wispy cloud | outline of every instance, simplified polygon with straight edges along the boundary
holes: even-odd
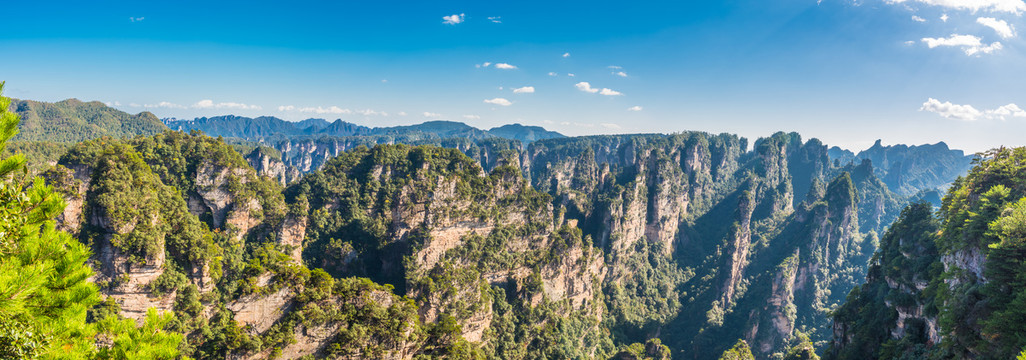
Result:
[[[598,93],[602,95],[613,96],[617,96],[622,95],[622,93],[608,88],[602,88],[600,89],[596,88],[592,88],[590,82],[580,82],[574,85],[579,90],[590,93]]]
[[[1005,12],[1019,14],[1026,10],[1026,4],[1021,0],[911,0],[916,2],[950,9],[970,11],[974,13],[980,11]],[[904,3],[910,0],[885,0],[889,3],[894,4]]]
[[[570,57],[570,53],[569,52],[565,52],[562,56],[563,58],[567,58]]]
[[[338,107],[339,106],[334,106],[324,107],[318,106],[316,107],[304,107],[296,109],[300,112],[305,113],[328,114],[350,114],[353,112],[351,110]]]
[[[559,75],[555,72],[549,72],[548,74],[549,76],[553,76],[554,77]]]
[[[983,119],[995,119],[1006,120],[1007,117],[1017,117],[1026,118],[1026,112],[1014,103],[1007,104],[994,109],[981,111],[970,105],[965,105],[953,104],[947,101],[943,102],[933,98],[930,98],[922,104],[920,111],[924,111],[936,113],[941,116],[947,118],[965,121],[975,121]]]
[[[491,99],[487,99],[483,102],[486,103],[503,106],[508,106],[512,105],[512,102],[504,98],[495,98]]]
[[[614,123],[600,123],[599,125],[603,127],[603,128],[617,130],[621,129],[623,128],[619,125]]]
[[[995,42],[988,45],[984,45],[979,37],[971,35],[952,34],[949,38],[925,38],[921,39],[929,48],[942,47],[959,47],[969,56],[981,54],[989,54],[1001,49],[1004,46],[999,42]]]
[[[532,86],[526,86],[522,87],[513,89],[514,94],[515,93],[534,93],[536,89]]]
[[[489,62],[485,62],[481,64],[475,64],[475,67],[479,68],[491,66],[490,65],[493,63]]]
[[[134,23],[135,22],[140,22],[146,19],[144,18],[146,17],[129,17],[130,21]]]
[[[1015,104],[1011,103],[1006,105],[1001,106],[996,109],[986,111],[986,114],[990,117],[1000,118],[998,119],[1004,120],[1008,117],[1022,117],[1026,118],[1026,112]]]
[[[163,101],[156,104],[143,104],[142,107],[147,108],[158,108],[179,109],[184,109],[188,107],[181,105],[165,101]]]
[[[1003,38],[1010,38],[1016,36],[1016,34],[1013,26],[1009,24],[1005,21],[990,17],[979,17],[976,22],[980,24],[988,27],[994,30],[997,34]]]
[[[495,68],[500,69],[508,70],[513,69],[517,69],[517,67],[513,65],[506,63],[498,63],[494,65]]]
[[[225,102],[215,103],[209,99],[205,99],[199,101],[191,106],[191,108],[200,109],[209,109],[213,108],[220,109],[251,110],[260,110],[263,108],[260,106],[234,102]]]
[[[592,88],[589,82],[580,82],[574,85],[579,90],[590,93],[596,93],[600,90]]]
[[[640,106],[635,105],[627,109],[628,111],[632,111],[636,112],[641,111],[644,109]]]
[[[465,16],[464,12],[459,14],[454,14],[446,16],[443,16],[443,23],[445,24],[454,25],[459,24],[465,21]]]
[[[495,16],[491,17],[488,17],[487,19],[494,23],[501,23],[501,16]]]
[[[923,22],[927,21],[923,18],[915,15],[912,15],[912,20],[916,22]]]
[[[481,118],[480,116],[471,114],[466,114],[468,115],[463,115],[463,118],[470,120],[477,120]]]
[[[428,112],[424,112],[421,114],[425,117],[432,118],[441,118],[442,116],[442,115],[438,113]]]
[[[628,77],[627,73],[623,71],[620,71],[612,73],[617,76],[624,77]]]
[[[359,110],[355,111],[356,113],[367,116],[388,116],[388,113],[383,111],[377,111],[370,109],[366,109],[362,110]]]

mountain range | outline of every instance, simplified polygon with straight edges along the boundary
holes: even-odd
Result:
[[[54,103],[16,102],[11,109],[23,117],[34,116],[11,149],[32,151],[49,160],[30,163],[67,201],[55,225],[91,248],[95,282],[107,304],[102,316],[143,321],[149,308],[177,314],[167,331],[181,335],[179,353],[196,358],[533,358],[715,359],[721,354],[747,354],[764,360],[814,352],[846,359],[894,347],[882,343],[937,327],[936,312],[914,304],[936,304],[924,281],[935,288],[947,280],[935,271],[965,258],[979,263],[980,243],[954,239],[940,247],[956,258],[944,260],[929,246],[904,245],[897,234],[932,211],[931,205],[905,205],[945,190],[944,209],[965,208],[963,215],[986,214],[986,223],[1006,214],[991,208],[983,212],[970,194],[985,193],[1004,204],[1019,195],[1016,179],[995,178],[977,168],[963,181],[973,159],[944,145],[874,146],[857,154],[783,131],[750,141],[737,135],[696,132],[568,137],[537,127],[510,125],[484,130],[448,120],[379,129],[317,119],[291,122],[269,117],[222,117],[163,121],[164,128],[151,129],[152,114],[128,115],[95,103],[68,101]],[[943,328],[958,330],[958,352],[978,354],[993,346],[1016,347],[1015,339],[992,342],[990,322],[962,326],[956,319],[940,321]],[[55,145],[42,140],[66,123],[98,129]],[[876,321],[852,300],[870,304],[886,317],[887,331],[866,332]],[[902,278],[880,264],[908,262],[909,253],[925,256]],[[926,349],[942,341],[937,335],[908,339]],[[995,194],[979,185],[994,180],[1013,190]],[[911,328],[903,319],[920,319],[928,326]],[[893,281],[915,290],[886,290]],[[946,222],[963,229],[955,217]]]

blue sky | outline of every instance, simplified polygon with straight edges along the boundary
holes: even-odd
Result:
[[[0,32],[0,79],[7,81],[6,96],[52,102],[69,98],[101,101],[131,113],[150,111],[160,117],[187,118],[228,114],[275,116],[290,120],[318,117],[374,126],[409,124],[434,119],[459,120],[483,129],[509,123],[538,125],[570,135],[698,130],[737,133],[753,139],[779,130],[796,131],[834,145],[861,150],[880,137],[887,144],[948,142],[951,146],[975,152],[1000,145],[1026,145],[1026,100],[1026,46],[1019,31],[1026,28],[1024,0],[733,1],[717,2],[419,2],[369,1],[217,2],[23,2],[11,8]]]

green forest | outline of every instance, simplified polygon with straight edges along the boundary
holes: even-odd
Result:
[[[1022,259],[1026,254],[1026,150],[1001,148],[978,156],[940,199],[936,174],[953,172],[962,152],[938,153],[934,164],[917,155],[917,164],[939,168],[877,170],[870,158],[833,159],[823,142],[783,132],[753,141],[735,135],[696,133],[564,137],[513,126],[501,129],[511,137],[449,138],[451,123],[392,130],[390,134],[282,138],[269,144],[238,137],[212,137],[199,130],[170,130],[148,113],[132,116],[97,103],[16,101],[0,97],[0,176],[0,358],[235,359],[430,359],[910,359],[1015,358],[1026,346]],[[901,172],[929,177],[892,184],[883,175]],[[338,153],[315,164],[296,154]],[[247,129],[240,125],[219,123],[210,129]],[[307,161],[310,168],[298,169],[289,161]]]

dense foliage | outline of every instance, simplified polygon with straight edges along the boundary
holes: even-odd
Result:
[[[4,179],[0,186],[0,328],[0,357],[6,358],[131,359],[173,359],[178,357],[177,345],[182,340],[179,334],[163,331],[164,324],[174,316],[151,313],[140,329],[132,320],[121,320],[114,316],[88,320],[87,311],[99,303],[100,297],[96,286],[88,281],[93,272],[86,263],[90,255],[88,248],[75,240],[67,233],[56,229],[53,218],[63,210],[65,204],[61,196],[39,178],[28,184],[24,175],[25,158],[19,154],[0,159],[0,176]],[[17,133],[18,116],[8,111],[10,100],[0,96],[0,148]]]
[[[40,102],[28,100],[15,101],[4,108],[15,112],[21,118],[20,131],[12,140],[43,142],[73,143],[105,136],[116,138],[127,138],[139,135],[149,135],[163,132],[167,128],[152,113],[144,112],[134,115],[123,112],[96,101],[85,103],[74,98],[54,103]]]

